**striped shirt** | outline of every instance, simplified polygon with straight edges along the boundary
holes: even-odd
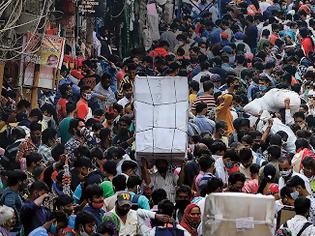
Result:
[[[118,97],[121,98],[124,96],[123,89],[124,84],[127,84],[128,83],[132,85],[132,86],[134,90],[134,79],[130,79],[127,75],[121,82],[120,84],[118,93]]]
[[[216,107],[214,106],[216,106],[214,97],[211,95],[202,95],[198,97],[197,98],[193,105],[192,106],[192,110],[195,110],[196,104],[202,102],[206,103],[208,108],[208,112],[209,111],[214,108]]]

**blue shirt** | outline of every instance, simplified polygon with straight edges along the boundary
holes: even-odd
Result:
[[[252,82],[248,88],[248,91],[247,96],[250,101],[253,100],[254,96],[258,91],[259,93],[259,90],[258,85],[254,82]]]
[[[212,134],[214,133],[215,127],[215,122],[207,118],[206,116],[202,115],[198,115],[193,119],[193,123],[197,125],[201,132],[204,133],[208,132]]]
[[[138,199],[137,203],[139,208],[147,210],[150,210],[149,200],[144,196],[142,195],[138,195]],[[136,194],[133,192],[129,192],[131,196],[131,200],[133,203],[133,199]]]
[[[22,207],[20,214],[21,219],[24,229],[25,235],[28,235],[30,232],[38,227],[43,225],[48,220],[49,220],[51,213],[48,208],[46,208],[42,206],[38,206],[32,201],[25,201]]]
[[[102,223],[102,219],[105,213],[106,212],[102,209],[96,209],[92,207],[89,205],[87,205],[87,206],[83,208],[83,211],[92,214],[96,222],[97,227],[98,226]]]

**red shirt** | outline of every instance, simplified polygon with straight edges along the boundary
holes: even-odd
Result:
[[[78,101],[76,106],[77,110],[77,117],[81,119],[85,120],[89,112],[88,104],[87,101],[82,98],[81,97],[79,101]]]
[[[67,115],[66,108],[66,104],[69,102],[68,99],[62,98],[60,99],[59,100],[57,104],[57,116],[59,121],[66,117]]]
[[[310,37],[305,38],[301,39],[301,44],[303,48],[305,55],[308,56],[309,52],[313,52],[314,50],[314,48],[312,40]]]

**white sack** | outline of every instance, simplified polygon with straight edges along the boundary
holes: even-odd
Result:
[[[255,99],[244,107],[244,111],[250,114],[254,115],[258,115],[260,111],[265,110],[271,111],[272,112],[276,112],[280,109],[285,107],[284,102],[285,98],[290,98],[290,109],[292,114],[293,114],[298,111],[301,104],[300,97],[298,96],[300,95],[295,92],[288,90],[282,89],[278,89],[274,88],[269,91],[261,98]]]
[[[275,209],[274,207],[275,201],[273,196],[256,195],[243,193],[216,193],[208,195],[208,196],[205,202],[205,208],[202,221],[203,235],[220,236],[272,236],[274,232],[274,219]]]

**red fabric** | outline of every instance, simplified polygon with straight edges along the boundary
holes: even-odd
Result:
[[[278,36],[280,35],[274,34],[271,35],[269,40],[272,45],[275,45],[276,40],[281,38]]]
[[[200,210],[199,206],[193,203],[190,203],[186,208],[184,212],[184,214],[180,224],[184,228],[192,235],[190,236],[196,236],[198,235],[197,230],[198,224],[200,223],[201,219],[199,216],[199,222],[196,222],[196,220],[191,218],[189,214],[193,208],[198,207]],[[192,226],[192,223],[195,223],[196,225],[197,226]]]
[[[298,81],[295,77],[292,76],[291,80],[291,84],[292,86],[300,83]]]
[[[58,171],[54,170],[54,171],[51,176],[51,179],[54,181],[56,181],[56,179],[58,175]]]
[[[254,194],[258,193],[257,192],[259,187],[258,182],[258,180],[256,179],[250,179],[252,180],[248,180],[246,181],[242,190],[242,192]]]
[[[156,57],[160,56],[165,57],[168,55],[168,51],[164,48],[157,48],[149,52],[149,56],[152,57]]]
[[[66,108],[66,104],[69,102],[68,99],[62,98],[60,99],[59,100],[57,104],[57,116],[59,121],[66,117],[67,115]]]
[[[220,34],[222,39],[228,39],[229,36],[228,33],[224,32],[220,32],[222,33]]]
[[[298,153],[302,151],[303,152],[300,162],[300,166],[299,168],[301,171],[302,167],[302,162],[306,156],[310,156],[314,158],[312,159],[315,159],[315,155],[310,149],[306,148],[302,150],[301,148],[297,150],[297,154]]]
[[[279,188],[278,184],[273,183],[271,184],[270,184],[269,188],[270,192],[274,194],[279,193]]]
[[[305,55],[308,56],[309,52],[313,52],[314,50],[313,42],[312,42],[311,38],[308,37],[306,38],[301,39],[301,42]]]
[[[122,81],[124,78],[126,74],[123,70],[120,70],[116,75],[116,77],[118,81]]]
[[[84,78],[84,76],[82,75],[80,70],[72,70],[71,73],[71,75],[78,79],[80,79],[80,80]]]
[[[303,10],[306,14],[311,14],[312,12],[312,11],[308,5],[304,4],[303,5],[302,4],[298,10],[299,11]]]
[[[202,26],[203,25],[199,22],[198,22],[195,28],[195,33],[198,35],[200,35],[200,30]]]
[[[81,97],[79,101],[78,101],[76,106],[77,110],[77,117],[81,119],[85,120],[85,119],[87,116],[89,112],[88,105],[86,101],[82,98]]]

